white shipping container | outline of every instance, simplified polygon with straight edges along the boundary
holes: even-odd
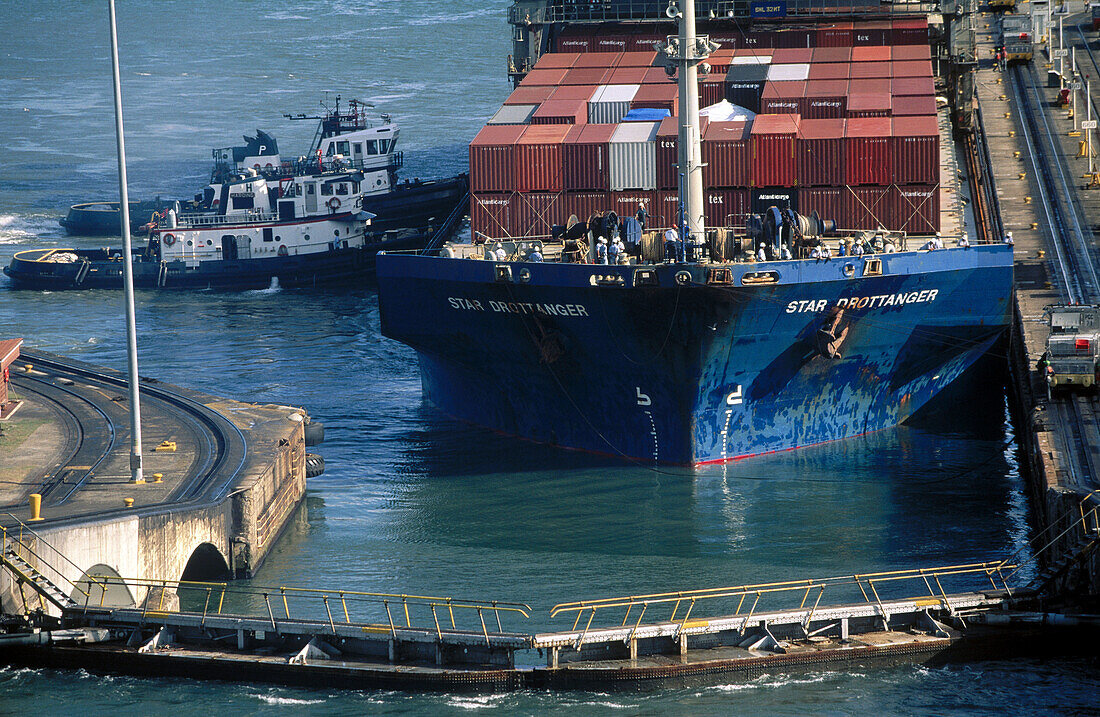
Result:
[[[656,138],[660,122],[631,122],[621,124],[612,136],[609,146],[609,171],[610,189],[614,191],[637,190],[652,190],[656,188]]]
[[[589,100],[588,109],[588,123],[593,124],[614,124],[620,122],[623,116],[629,111],[631,103],[640,87],[637,83],[629,85],[603,85],[598,87]]]
[[[754,56],[740,56],[732,58],[730,65],[769,65],[771,62],[772,56],[768,55],[758,55]]]
[[[522,105],[504,105],[497,111],[487,124],[498,125],[515,125],[530,124],[530,119],[540,105],[536,104],[526,104]]]
[[[809,63],[799,63],[797,64],[783,64],[771,65],[768,70],[767,80],[772,81],[807,81],[810,68]]]

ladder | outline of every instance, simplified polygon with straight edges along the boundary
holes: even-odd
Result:
[[[13,575],[20,586],[27,584],[45,599],[62,611],[76,607],[77,603],[56,585],[24,559],[12,545],[23,545],[16,540],[12,544],[6,545],[0,555],[0,563]]]

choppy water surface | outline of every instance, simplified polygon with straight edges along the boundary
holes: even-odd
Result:
[[[327,425],[326,474],[310,483],[307,518],[287,533],[256,582],[522,600],[536,608],[527,630],[563,627],[546,616],[549,606],[568,599],[986,560],[1004,555],[1021,545],[1026,518],[1011,429],[996,382],[968,396],[951,418],[805,451],[696,472],[637,468],[515,442],[448,420],[422,403],[415,355],[379,335],[376,293],[369,284],[350,292],[139,293],[138,314],[143,375],[245,400],[301,405]],[[304,153],[315,127],[281,120],[282,112],[316,112],[325,91],[375,102],[401,125],[408,177],[452,174],[464,168],[466,143],[508,92],[506,2],[344,0],[282,5],[191,1],[151,4],[121,1],[119,16],[132,197],[188,196],[206,180],[210,147],[231,145],[257,127],[275,133],[285,156]],[[0,670],[0,712],[13,713],[44,704],[89,714],[206,713],[209,705],[243,714],[547,713],[905,713],[970,715],[1005,711],[1051,713],[1087,712],[1097,685],[1094,661],[984,663],[938,669],[915,667],[770,676],[749,682],[611,695],[526,693],[488,696],[421,696],[379,692],[353,693],[90,676],[85,673]],[[0,11],[8,41],[0,48],[0,263],[27,246],[105,243],[64,237],[56,223],[70,203],[117,195],[104,3],[56,2],[44,5],[5,3]],[[29,345],[124,369],[122,294],[15,292],[0,277],[0,336],[26,336]]]

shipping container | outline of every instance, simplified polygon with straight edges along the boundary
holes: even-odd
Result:
[[[769,65],[766,79],[773,82],[786,81],[804,81],[809,78],[810,64],[806,63],[796,64],[773,64]]]
[[[882,62],[889,62],[892,58],[892,48],[888,46],[861,46],[852,48],[851,53],[851,60],[853,63]]]
[[[892,49],[892,61],[906,61],[927,60],[931,60],[931,49],[926,40],[925,44],[915,44],[895,45]]]
[[[632,100],[642,85],[605,85],[598,88],[593,94],[588,103],[588,122],[593,123],[618,123],[630,109]]]
[[[816,38],[814,33],[805,29],[790,30],[782,29],[774,33],[773,46],[778,49],[808,49],[812,48]]]
[[[649,108],[668,110],[673,115],[678,115],[678,84],[667,83],[659,84],[641,85],[630,103],[630,109]]]
[[[848,186],[843,188],[843,194],[845,223],[840,226],[841,229],[875,229],[880,228],[893,229],[895,212],[893,206],[894,202],[890,186]]]
[[[939,180],[940,161],[939,142],[940,136],[937,117],[927,116],[892,118],[891,163],[893,170],[893,181],[898,184],[938,184]]]
[[[892,99],[891,116],[895,117],[904,116],[934,116],[938,113],[935,97],[928,95],[921,96],[894,96]]]
[[[782,114],[758,114],[753,123],[750,138],[752,187],[791,187],[796,184],[795,143],[800,119],[800,115]]]
[[[891,62],[862,62],[851,64],[849,76],[852,80],[874,78],[890,78],[892,74]]]
[[[845,154],[845,119],[804,119],[800,121],[796,150],[797,179],[799,187],[812,186],[826,186],[838,184],[844,176]]]
[[[555,88],[548,86],[522,86],[514,90],[508,98],[504,101],[503,105],[538,105],[549,99]]]
[[[549,98],[549,101],[578,100],[582,100],[586,102],[594,95],[598,88],[597,86],[588,86],[579,85],[575,86],[564,86],[555,88]]]
[[[888,185],[892,180],[891,152],[890,143],[892,130],[890,118],[849,118],[845,125],[845,160],[844,183],[851,186],[864,185]],[[849,98],[850,102],[855,98]]]
[[[761,96],[761,112],[768,114],[803,114],[807,83],[803,81],[767,81]]]
[[[893,204],[892,211],[893,228],[915,234],[933,234],[939,232],[941,227],[940,202],[940,187],[934,184],[923,186],[900,186],[892,188],[891,195]]]
[[[726,97],[731,103],[745,108],[755,113],[760,112],[760,101],[767,76],[768,64],[751,63],[749,64],[731,64],[730,69],[726,77]],[[737,60],[742,58],[733,58]]]
[[[726,77],[725,73],[713,73],[700,79],[699,84],[699,98],[701,107],[706,107],[720,102],[726,99]]]
[[[807,64],[813,61],[813,56],[814,50],[808,47],[797,47],[793,48],[779,48],[774,50],[772,57],[772,64]],[[784,33],[793,35],[795,33]]]
[[[892,40],[893,30],[890,21],[872,21],[853,24],[852,44],[853,48],[863,46],[889,45]]]
[[[702,159],[704,163],[704,186],[715,188],[735,188],[748,187],[752,181],[750,140],[751,122],[711,122],[703,133],[702,152]]]
[[[574,63],[572,68],[599,68],[608,69],[616,67],[622,55],[622,51],[600,50],[595,50],[587,54],[580,55]]]
[[[921,95],[930,96],[934,96],[935,92],[934,82],[931,77],[894,77],[891,82],[891,94],[895,96],[916,96]]]
[[[605,191],[610,185],[609,162],[609,143],[618,125],[614,124],[589,124],[573,126],[563,141],[563,186],[566,191],[589,190],[598,190]]]
[[[738,49],[734,53],[731,65],[762,65],[766,66],[772,63],[772,51],[769,49]]]
[[[818,47],[813,50],[812,64],[835,63],[840,63],[847,64],[851,62],[852,51],[852,47]]]
[[[607,205],[603,211],[613,211],[620,217],[634,216],[641,205],[648,207],[655,206],[656,192],[648,191],[631,190],[620,192],[609,192],[607,196]]]
[[[845,80],[821,80],[807,82],[805,94],[803,117],[812,119],[841,118],[846,117],[847,99],[849,82]]]
[[[571,217],[576,217],[578,221],[587,223],[589,217],[597,213],[605,213],[610,207],[608,192],[569,192],[563,193],[555,209],[554,224],[566,226]]]
[[[523,87],[538,86],[557,86],[561,84],[569,70],[568,69],[555,68],[551,69],[545,69],[533,70],[527,74],[519,85]]]
[[[567,220],[565,194],[558,192],[515,193],[511,199],[511,214],[514,235],[526,237],[548,237],[551,233],[551,227],[556,224],[564,224]]]
[[[891,79],[887,78],[864,78],[850,80],[849,90],[849,94],[854,94],[877,95],[886,96],[890,95]]]
[[[562,124],[569,125],[586,123],[588,118],[588,103],[584,100],[576,99],[572,100],[553,100],[542,103],[532,116],[531,125],[552,124]]]
[[[664,67],[652,67],[647,70],[642,84],[658,84],[674,82],[674,79],[669,76]]]
[[[838,47],[851,48],[853,45],[853,24],[850,22],[836,22],[827,27],[821,27],[816,30],[816,47]]]
[[[650,68],[646,67],[623,67],[621,66],[614,69],[609,78],[609,84],[615,85],[634,84],[643,84],[647,73]]]
[[[556,45],[556,51],[562,52],[586,53],[592,51],[594,37],[587,31],[583,34],[579,34],[582,28],[571,29],[570,34],[564,34],[558,37]]]
[[[771,207],[776,207],[780,209],[790,209],[799,212],[799,203],[798,190],[786,187],[757,187],[750,190],[750,209],[753,214],[760,214],[765,212]]]
[[[816,211],[822,219],[835,221],[839,227],[846,227],[850,226],[846,219],[844,197],[849,193],[845,187],[800,187],[798,191],[798,205],[801,212],[808,216]]]
[[[527,127],[523,125],[485,125],[469,146],[470,184],[471,191],[475,193],[512,191],[514,184],[514,145]]]
[[[577,52],[552,52],[542,55],[533,67],[534,70],[549,69],[570,69],[579,56]]]
[[[745,225],[745,218],[750,210],[750,193],[748,189],[706,189],[704,193],[704,214],[706,227],[732,227],[743,229]]]
[[[504,105],[500,107],[487,124],[492,125],[520,125],[529,124],[534,112],[538,109],[539,105],[535,104],[527,104],[525,105]]]
[[[808,78],[810,81],[821,80],[849,80],[851,67],[850,63],[838,63],[830,62],[828,63],[817,63],[811,64]]]
[[[677,190],[679,185],[678,156],[678,145],[679,123],[678,118],[670,117],[662,121],[659,126],[656,141],[656,189],[661,190]]]
[[[850,92],[847,99],[846,116],[850,118],[886,118],[890,116],[892,105],[892,98],[888,95],[854,93]]]
[[[656,188],[656,135],[660,122],[631,122],[619,125],[610,141],[610,189],[614,191],[635,190],[652,190]]]
[[[906,18],[904,19],[896,19],[892,21],[892,45],[897,46],[923,47],[926,52],[929,48],[929,36],[927,18]]]
[[[896,61],[891,63],[891,77],[920,77],[931,78],[933,75],[931,60],[915,60],[913,61]]]
[[[628,49],[629,41],[629,36],[617,35],[597,35],[594,41],[593,51],[597,53],[613,53],[621,54]]]
[[[655,43],[665,38],[659,38],[654,34],[643,33],[645,34],[633,35],[627,44],[627,52],[642,52],[653,51]]]
[[[655,199],[652,205],[648,207],[649,219],[648,224],[650,228],[665,228],[675,226],[679,223],[679,195],[677,191],[666,191],[655,191]]]
[[[473,235],[476,239],[508,237],[515,236],[515,225],[512,214],[512,193],[493,193],[491,194],[471,194],[470,205],[470,219]]]
[[[622,54],[617,67],[621,68],[628,67],[639,67],[648,68],[657,65],[657,52],[651,49],[647,51],[628,51]]]
[[[612,71],[610,68],[602,67],[575,67],[567,71],[563,79],[557,84],[570,85],[600,85],[605,84]]]

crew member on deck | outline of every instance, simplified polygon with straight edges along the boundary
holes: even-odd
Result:
[[[604,265],[608,264],[608,253],[607,240],[602,236],[600,236],[597,241],[596,248],[596,263]]]
[[[534,245],[528,255],[528,260],[532,262],[543,262],[543,256],[538,246]]]
[[[670,263],[675,263],[676,259],[679,236],[675,227],[671,227],[666,230],[664,237],[665,239],[665,247],[666,261]]]
[[[620,238],[617,234],[608,246],[607,251],[608,263],[612,265],[620,263],[620,259],[624,247]]]
[[[644,202],[640,202],[638,210],[635,217],[642,231],[645,231],[648,217]]]

